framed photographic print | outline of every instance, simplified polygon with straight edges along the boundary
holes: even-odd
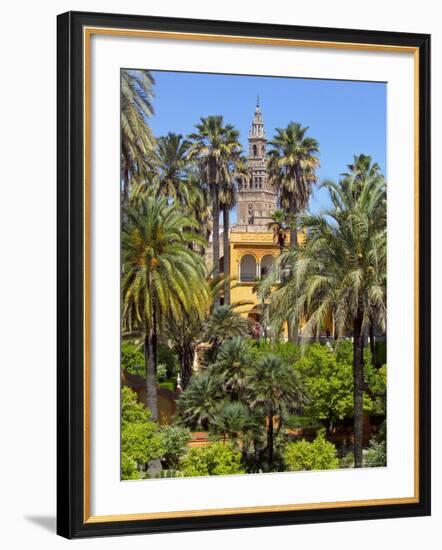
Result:
[[[428,515],[430,511],[430,41],[429,35],[72,12],[58,16],[58,533],[67,538]]]

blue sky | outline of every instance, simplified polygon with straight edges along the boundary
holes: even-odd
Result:
[[[154,87],[155,96],[153,103],[155,114],[149,121],[155,136],[165,135],[170,131],[185,135],[193,131],[200,117],[222,114],[226,123],[234,124],[240,133],[240,140],[247,152],[247,137],[259,93],[267,139],[272,139],[276,127],[284,127],[292,120],[310,128],[309,134],[319,141],[321,166],[318,172],[319,180],[330,179],[337,180],[355,154],[363,153],[370,155],[378,162],[385,174],[386,166],[386,83],[380,83],[289,78],[264,77],[152,71],[156,83]],[[310,210],[317,211],[327,206],[327,196],[324,190],[315,190],[310,202]]]

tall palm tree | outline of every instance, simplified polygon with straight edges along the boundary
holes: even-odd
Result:
[[[146,120],[153,115],[152,101],[154,80],[149,71],[139,70],[122,70],[121,75],[121,162],[122,196],[124,202],[128,201],[130,185],[143,180],[151,173],[153,161],[152,157],[155,146],[155,139]]]
[[[306,242],[297,250],[286,254],[281,260],[290,265],[292,275],[270,296],[269,315],[277,323],[291,315],[306,318],[306,323],[303,330],[303,337],[311,337],[319,331],[330,315],[334,316],[336,333],[342,337],[350,326],[353,333],[354,432],[355,467],[362,467],[362,438],[364,375],[363,360],[364,332],[374,318],[380,327],[385,328],[386,320],[386,180],[377,176],[363,179],[346,177],[338,184],[329,181],[324,184],[329,191],[332,207],[323,214],[305,216],[302,223],[307,229]]]
[[[239,134],[231,124],[224,125],[223,116],[209,116],[201,119],[201,123],[196,125],[197,132],[190,134],[189,138],[192,142],[188,157],[199,164],[202,180],[207,186],[211,199],[212,207],[213,229],[212,235],[213,243],[213,262],[215,278],[220,274],[219,263],[220,258],[219,227],[220,201],[220,187],[231,179],[231,163],[241,154],[241,146],[238,140]]]
[[[172,199],[178,203],[183,204],[186,200],[187,168],[188,163],[187,154],[190,144],[190,142],[184,139],[182,135],[170,132],[165,136],[157,137],[157,147],[155,153],[155,167],[159,184],[159,191],[161,195]]]
[[[268,354],[263,357],[251,372],[247,381],[248,402],[252,410],[261,409],[264,413],[266,421],[266,434],[267,442],[266,446],[267,466],[271,469],[273,463],[274,447],[274,438],[280,430],[284,419],[288,412],[295,410],[304,400],[302,389],[295,370],[284,363],[281,358],[275,355]],[[275,435],[275,422],[277,418],[277,432]]]
[[[288,228],[286,222],[286,213],[282,210],[277,210],[271,214],[271,221],[267,225],[268,229],[272,230],[274,236],[274,240],[278,246],[281,254],[285,248],[285,244]]]
[[[206,183],[202,182],[198,174],[190,166],[187,179],[187,185],[184,187],[183,206],[184,211],[197,222],[196,232],[208,243],[212,230],[212,211],[210,198],[208,195]],[[200,246],[199,251],[202,256],[205,256],[205,246]]]
[[[362,154],[358,155],[354,155],[353,162],[347,165],[348,172],[342,174],[343,178],[343,184],[346,185],[352,180],[354,188],[360,192],[366,181],[369,180],[372,182],[379,181],[383,181],[384,177],[378,164],[372,161],[372,158],[367,155]],[[373,365],[378,366],[378,361],[376,356],[375,331],[376,320],[371,318],[368,328],[371,356]],[[386,193],[383,200],[378,202],[378,206],[380,210],[374,213],[377,219],[384,223],[385,221],[383,218],[386,212]]]
[[[316,170],[319,166],[319,159],[316,155],[319,151],[319,145],[317,140],[307,136],[308,127],[302,127],[300,123],[290,122],[286,128],[277,128],[273,140],[269,142],[268,161],[269,181],[274,184],[278,190],[280,206],[286,211],[286,216],[290,225],[290,244],[293,249],[298,246],[297,225],[297,217],[307,206],[310,197],[312,186],[317,180]]]
[[[239,178],[248,174],[247,163],[245,157],[241,156],[238,152],[233,155],[228,165],[227,177],[223,182],[220,188],[220,202],[223,218],[223,250],[224,254],[223,259],[224,277],[224,304],[229,305],[231,300],[230,295],[230,290],[231,284],[229,279],[231,262],[230,255],[230,245],[229,241],[230,227],[230,212],[236,203],[236,183]]]
[[[153,420],[158,420],[158,409],[156,383],[156,357],[157,335],[167,318],[184,319],[188,311],[197,309],[202,317],[208,308],[209,294],[204,263],[201,257],[187,246],[192,242],[199,242],[199,236],[185,229],[195,225],[194,221],[186,217],[174,206],[168,205],[166,199],[147,198],[135,207],[130,206],[126,208],[122,236],[122,306],[123,330],[129,332],[136,330],[141,331],[144,336],[144,348],[146,371],[146,404],[151,411]]]

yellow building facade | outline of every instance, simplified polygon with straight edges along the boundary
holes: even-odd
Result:
[[[280,250],[275,241],[273,229],[268,226],[272,219],[272,215],[277,209],[277,190],[268,178],[266,152],[267,142],[261,109],[258,100],[248,137],[248,175],[238,180],[236,213],[237,217],[236,223],[231,227],[229,234],[230,264],[231,289],[230,294],[231,303],[248,301],[248,305],[241,305],[236,308],[238,312],[256,326],[257,335],[262,332],[262,305],[258,296],[254,291],[257,282],[266,275],[279,254]],[[325,332],[332,332],[332,324],[331,320],[326,323]],[[298,241],[301,245],[305,237],[304,233],[298,233]],[[286,245],[290,245],[290,234],[286,238]],[[283,336],[287,337],[287,328],[285,327]]]
[[[279,253],[279,248],[275,245],[272,232],[268,231],[259,233],[235,232],[230,233],[230,264],[231,290],[231,303],[246,301],[252,304],[240,306],[236,309],[242,316],[246,317],[250,316],[254,320],[259,321],[259,303],[257,294],[253,291],[257,280],[261,279],[269,269]]]
[[[239,306],[237,310],[241,315],[259,324],[261,314],[261,306],[257,295],[253,290],[257,282],[268,272],[280,251],[274,240],[273,232],[269,225],[273,214],[277,208],[277,189],[268,179],[266,154],[267,142],[262,114],[258,99],[248,138],[248,175],[239,179],[237,187],[237,221],[230,229],[229,238],[230,255],[231,303],[247,301],[251,304]]]

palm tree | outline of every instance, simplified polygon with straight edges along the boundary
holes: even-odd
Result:
[[[286,212],[286,217],[289,221],[291,238],[290,242],[291,248],[296,248],[298,244],[297,227],[297,216],[306,208],[310,197],[312,186],[317,180],[316,170],[319,166],[319,158],[314,154],[319,152],[319,145],[316,139],[306,136],[309,127],[303,127],[298,123],[290,122],[285,129],[277,128],[275,137],[268,143],[271,148],[268,152],[268,166],[269,180],[278,188],[280,205]]]
[[[281,429],[284,418],[288,412],[296,409],[304,400],[302,389],[295,371],[292,367],[285,365],[281,358],[275,355],[268,354],[261,359],[250,373],[247,380],[248,396],[247,400],[252,410],[259,409],[263,411],[266,421],[266,436],[267,442],[266,447],[268,469],[272,467],[274,450],[274,439]],[[276,434],[275,432],[275,418],[278,420]]]
[[[211,359],[214,360],[222,343],[227,340],[237,337],[246,337],[248,334],[248,325],[247,320],[241,317],[234,309],[238,304],[233,304],[229,306],[225,305],[215,307],[208,319],[206,320],[204,330],[206,340],[211,346]]]
[[[302,335],[306,338],[318,333],[328,317],[333,314],[337,336],[343,336],[348,328],[352,327],[353,335],[354,428],[354,443],[355,467],[362,467],[362,434],[364,377],[363,360],[364,332],[374,318],[378,325],[384,329],[386,322],[386,180],[377,176],[362,179],[345,177],[339,184],[328,182],[324,184],[330,195],[332,207],[323,214],[305,216],[302,223],[307,229],[307,239],[302,247],[285,255],[281,260],[290,264],[291,275],[270,297],[270,316],[277,323],[291,315],[307,319]]]
[[[182,199],[184,211],[197,222],[196,232],[208,243],[212,230],[212,211],[209,197],[207,191],[207,187],[190,166],[187,178],[186,184],[183,189],[184,193]],[[205,246],[200,246],[199,251],[202,256],[205,256]]]
[[[231,262],[230,257],[230,245],[229,241],[230,225],[230,212],[236,203],[236,189],[235,185],[238,178],[247,175],[247,163],[245,157],[235,153],[228,165],[227,177],[223,182],[220,189],[220,201],[223,217],[223,268],[225,277],[224,292],[224,304],[230,305],[230,266]]]
[[[367,180],[376,181],[383,181],[384,177],[378,164],[372,162],[372,158],[367,155],[361,154],[359,155],[354,155],[353,163],[347,165],[348,172],[341,175],[344,177],[343,184],[347,186],[347,182],[352,181],[355,189],[361,190]],[[376,355],[376,348],[374,332],[376,323],[375,319],[371,319],[368,327],[372,364],[379,367]],[[379,202],[380,211],[373,214],[379,219],[383,221],[383,217],[386,212],[386,194],[384,200]]]
[[[217,402],[221,397],[219,382],[215,374],[209,367],[202,373],[192,377],[191,381],[186,390],[181,393],[177,400],[177,409],[180,420],[188,427],[192,429],[202,428],[208,430],[215,417]]]
[[[231,176],[230,165],[241,152],[241,146],[238,140],[239,135],[232,125],[224,125],[223,116],[209,116],[201,119],[201,123],[196,125],[197,132],[190,134],[189,138],[193,141],[188,155],[191,160],[196,160],[200,168],[202,180],[207,186],[210,194],[212,206],[213,230],[212,234],[213,242],[213,261],[215,278],[220,274],[219,263],[220,257],[219,248],[219,224],[220,202],[220,189],[224,182],[228,182]]]
[[[288,229],[286,222],[286,213],[282,210],[277,210],[271,214],[271,221],[267,225],[268,229],[273,230],[274,239],[281,253],[282,253],[285,247],[285,243]]]
[[[159,191],[161,195],[172,199],[180,204],[185,203],[186,196],[187,174],[187,154],[190,144],[182,135],[170,132],[165,136],[157,137],[157,147],[155,153],[155,165],[159,186]]]
[[[153,95],[152,88],[155,82],[149,71],[139,70],[123,70],[121,74],[121,162],[122,194],[123,202],[127,201],[131,184],[142,181],[151,173],[153,159],[152,155],[155,145],[155,140],[146,119],[153,115],[152,101]]]
[[[197,235],[184,229],[195,226],[194,221],[186,217],[174,206],[169,206],[166,200],[149,197],[135,207],[130,206],[126,208],[122,236],[123,271],[122,276],[122,306],[123,330],[129,333],[135,330],[141,331],[144,336],[144,348],[146,371],[146,404],[151,411],[153,420],[158,420],[158,409],[156,383],[156,352],[158,331],[164,324],[167,318],[184,319],[189,310],[197,310],[202,317],[208,308],[209,294],[204,263],[201,257],[189,248],[189,243],[201,241]]]
[[[220,347],[216,357],[216,362],[213,367],[218,376],[224,392],[228,394],[232,400],[237,400],[246,388],[245,384],[250,369],[253,365],[255,358],[249,341],[237,336],[232,339],[225,340]]]
[[[186,389],[192,376],[195,353],[198,344],[202,342],[205,336],[204,323],[205,319],[202,318],[197,308],[192,308],[187,313],[185,322],[183,324],[182,320],[171,317],[168,318],[165,332],[168,343],[176,353],[180,365],[181,383],[183,389]],[[224,276],[220,276],[217,280],[213,277],[212,273],[208,273],[207,278],[207,283],[209,290],[209,304],[212,305],[225,287]],[[245,304],[242,302],[233,304],[232,308]]]
[[[169,344],[176,354],[180,369],[181,385],[184,390],[187,388],[191,380],[196,348],[201,338],[203,326],[203,322],[200,312],[194,308],[188,311],[185,321],[171,317],[167,321],[165,333]]]
[[[226,444],[226,438],[236,439],[241,436],[242,433],[248,431],[255,426],[256,422],[249,409],[244,403],[237,401],[231,401],[227,399],[218,403],[215,413],[213,421],[210,427],[212,433],[221,435],[223,439],[223,443]]]

